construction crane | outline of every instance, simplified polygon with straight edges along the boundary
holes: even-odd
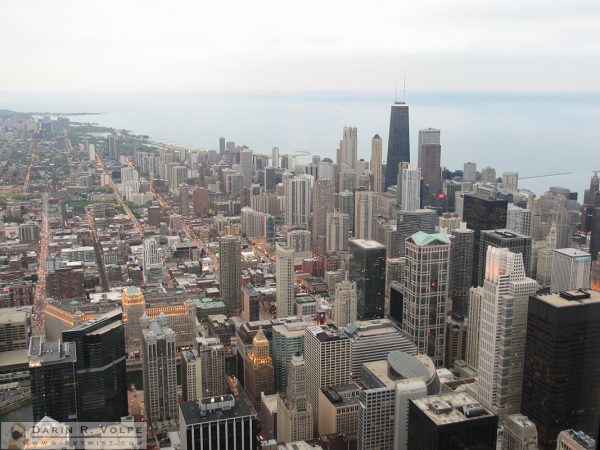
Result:
[[[560,173],[546,174],[533,176],[521,177],[520,180],[531,179],[538,178],[551,177],[555,176],[568,175],[573,174],[573,172],[562,172],[564,173]]]

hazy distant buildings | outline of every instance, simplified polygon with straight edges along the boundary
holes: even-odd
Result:
[[[470,162],[466,162],[468,163],[464,163],[463,178],[464,181],[469,182],[475,182],[476,180],[476,163]]]
[[[383,184],[382,159],[382,140],[377,133],[372,139],[370,169],[373,175],[373,192],[381,192]]]
[[[431,209],[418,209],[413,211],[406,211],[402,210],[398,212],[396,220],[396,255],[402,257],[405,253],[405,243],[406,239],[418,231],[422,231],[428,233],[434,233],[438,217],[436,211]]]
[[[310,180],[306,178],[296,177],[285,180],[284,185],[284,216],[286,225],[306,228],[308,226],[311,207],[311,193]]]
[[[430,194],[436,194],[441,192],[441,174],[440,161],[441,157],[440,130],[430,128],[419,130],[418,153],[418,163],[424,183],[429,187]]]
[[[334,198],[335,186],[333,180],[325,179],[319,179],[314,183],[313,192],[313,205],[312,228],[312,248],[317,250],[320,254],[324,253],[326,245],[327,223],[327,215],[334,212]]]
[[[386,161],[386,168],[384,184],[384,190],[396,183],[399,163],[403,161],[410,162],[409,120],[409,108],[406,103],[396,101],[391,107],[390,124],[387,156]]]
[[[335,211],[335,212],[327,214],[326,223],[326,252],[339,251],[348,251],[349,223],[350,222],[348,214],[343,213],[339,211]]]
[[[419,209],[421,204],[421,197],[420,193],[421,187],[421,169],[408,164],[406,167],[399,168],[397,189],[398,193],[398,198],[400,205],[401,211],[414,211]]]
[[[355,215],[354,226],[354,236],[359,239],[375,240],[377,233],[378,202],[379,198],[377,193],[370,191],[356,191],[354,195],[355,197],[355,206],[354,211]]]

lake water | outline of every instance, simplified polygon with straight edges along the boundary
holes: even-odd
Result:
[[[296,150],[303,150],[334,159],[344,124],[358,127],[359,157],[370,159],[370,140],[376,132],[384,139],[384,154],[387,147],[390,107],[393,99],[389,94],[362,92],[180,92],[66,93],[0,92],[0,107],[19,111],[102,112],[101,115],[72,117],[72,121],[87,121],[148,135],[156,139],[202,148],[217,148],[220,135],[259,152],[269,152],[273,146],[279,146],[281,154]],[[562,172],[574,172],[570,175],[522,180],[520,186],[542,194],[549,186],[558,185],[579,191],[580,200],[594,170],[600,170],[600,93],[561,94],[505,93],[415,92],[409,94],[412,160],[416,162],[417,129],[431,127],[442,129],[442,164],[451,169],[461,169],[464,162],[475,161],[480,169],[488,164],[495,167],[498,175],[505,171],[516,171],[523,177]]]

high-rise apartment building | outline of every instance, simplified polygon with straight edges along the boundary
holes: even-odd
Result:
[[[345,126],[343,129],[343,136],[340,145],[340,157],[338,162],[339,168],[355,168],[357,160],[357,128]]]
[[[309,222],[311,207],[311,187],[309,178],[295,177],[284,180],[284,213],[285,225],[307,228]]]
[[[496,169],[490,166],[487,166],[482,169],[482,180],[481,178],[482,183],[496,183],[497,178],[496,177]]]
[[[294,267],[294,249],[290,247],[276,244],[276,279],[277,283],[276,287],[277,317],[287,317],[295,314],[295,289],[294,276],[295,272]]]
[[[349,382],[351,374],[351,361],[350,342],[349,338],[335,328],[328,326],[311,326],[306,328],[304,342],[304,355],[306,367],[306,377],[311,381],[307,385],[308,400],[312,406],[314,426],[318,424],[319,401],[318,403],[320,389],[325,386],[333,386]]]
[[[437,368],[444,366],[445,346],[445,332],[448,296],[450,247],[450,241],[446,235],[417,232],[406,240],[406,253],[404,287],[403,329],[409,336],[417,347],[418,352],[426,354],[432,359]],[[427,311],[425,317],[423,311]]]
[[[520,234],[504,229],[497,230],[483,230],[480,234],[480,242],[478,264],[479,268],[478,281],[478,285],[482,286],[483,284],[486,271],[486,264],[487,260],[486,256],[490,248],[505,248],[511,251],[522,255],[526,275],[530,277],[531,271],[532,240],[530,236]]]
[[[418,167],[420,168],[424,183],[429,187],[430,194],[436,194],[441,192],[441,166],[440,161],[441,157],[440,130],[431,128],[419,130],[418,151]]]
[[[166,316],[162,313],[157,320],[150,320],[145,314],[140,320],[143,338],[142,353],[142,365],[145,409],[147,422],[153,425],[159,422],[171,420],[176,420],[178,414],[177,401],[176,340],[175,332],[166,326]]]
[[[110,133],[107,137],[107,157],[116,161],[119,161],[120,157],[120,144],[118,136]]]
[[[420,398],[409,401],[409,415],[408,450],[444,450],[450,448],[465,450],[496,450],[498,417],[483,406],[465,392],[455,392]]]
[[[506,190],[512,193],[518,193],[518,181],[519,177],[517,172],[504,172],[502,175],[502,184]]]
[[[538,442],[537,429],[534,423],[525,416],[521,414],[516,414],[505,417],[502,435],[502,443],[501,450],[538,450]]]
[[[469,182],[475,182],[476,180],[476,163],[470,162],[466,162],[468,163],[464,163],[463,178],[464,181]]]
[[[391,107],[390,123],[388,147],[386,162],[386,167],[384,183],[384,192],[390,186],[396,183],[398,174],[398,166],[401,161],[410,162],[409,118],[409,106],[404,102],[400,102],[396,101]]]
[[[29,330],[31,326],[31,308],[12,307],[14,308],[2,308],[0,316],[0,353],[27,349],[29,345]]]
[[[349,242],[349,248],[351,255],[349,275],[349,280],[356,283],[357,289],[357,319],[362,320],[381,318],[384,316],[385,298],[385,283],[386,249],[383,245],[376,241],[370,240],[354,239]]]
[[[468,323],[464,316],[454,313],[447,317],[446,326],[446,341],[445,364],[447,368],[452,369],[456,360],[465,360],[467,349]]]
[[[490,247],[486,256],[485,273],[479,330],[478,376],[476,380],[475,389],[476,396],[482,404],[502,418],[521,411],[521,390],[523,379],[523,372],[527,308],[529,296],[534,294],[537,288],[537,282],[527,277],[522,255],[510,251],[506,248],[496,248]]]
[[[551,292],[557,292],[581,289],[589,289],[590,285],[591,261],[591,254],[572,248],[566,248],[564,249],[555,249],[552,260]]]
[[[19,225],[19,240],[22,242],[38,242],[40,239],[40,227],[38,223],[33,221],[29,221]]]
[[[469,291],[469,309],[468,322],[467,345],[465,361],[473,368],[477,369],[479,361],[480,331],[481,319],[481,310],[483,298],[483,287],[471,287]]]
[[[305,360],[301,354],[297,352],[289,362],[287,386],[285,394],[278,397],[277,402],[277,441],[287,443],[305,440],[311,440],[313,437],[313,421],[312,404],[308,401],[307,392],[307,386],[311,381],[307,377]]]
[[[241,244],[239,236],[230,235],[220,238],[220,251],[219,249],[220,268],[219,272],[220,276],[220,287],[221,297],[226,306],[229,313],[235,313],[241,311],[242,307],[241,300]]]
[[[377,134],[372,138],[371,145],[371,154],[370,169],[373,175],[373,192],[382,192],[383,181],[382,162],[382,138]]]
[[[270,395],[275,393],[275,388],[274,369],[270,353],[270,344],[263,331],[260,327],[258,333],[254,336],[251,350],[248,352],[244,366],[244,388],[251,402],[257,407],[260,405],[261,393],[265,395]]]
[[[183,402],[199,400],[203,396],[202,381],[202,363],[197,349],[193,349],[189,350],[181,351],[181,376],[182,398]]]
[[[29,350],[28,354],[31,388],[32,413],[33,421],[37,422],[47,416],[61,422],[77,421],[77,415],[76,346],[75,342],[48,342],[39,336],[33,336],[30,340]]]
[[[529,298],[523,382],[522,413],[536,424],[538,432],[538,443],[540,450],[554,450],[557,445],[557,437],[561,431],[570,428],[587,433],[592,438],[597,440],[600,420],[600,330],[600,291],[569,291],[544,295],[536,295]]]
[[[335,185],[333,180],[327,179],[319,179],[314,183],[313,192],[313,205],[312,228],[312,247],[317,250],[320,254],[324,253],[326,245],[327,223],[327,215],[334,212],[334,199]]]
[[[219,396],[224,395],[226,391],[225,382],[225,349],[219,338],[212,337],[210,338],[202,337],[197,339],[198,353],[201,360],[202,382],[203,396]]]
[[[64,342],[74,342],[76,350],[76,367],[78,420],[84,422],[118,422],[120,418],[128,415],[126,365],[125,334],[121,311],[118,309],[76,327],[63,331],[62,338]]]
[[[336,285],[335,290],[335,298],[333,319],[338,328],[344,327],[352,322],[356,321],[357,315],[357,289],[356,282],[352,282],[345,280]]]
[[[245,149],[239,152],[240,161],[239,165],[240,167],[240,171],[243,177],[243,187],[248,187],[252,184],[253,174],[252,155],[253,157],[252,150]]]
[[[359,239],[374,240],[377,234],[377,222],[378,212],[379,194],[371,191],[356,191],[354,195],[355,203],[354,212],[355,214],[353,236]]]
[[[348,251],[349,225],[350,222],[348,214],[336,210],[335,212],[327,214],[326,223],[326,252],[337,251]]]
[[[208,213],[208,208],[209,194],[207,189],[203,187],[196,187],[192,193],[192,200],[194,212],[195,216],[201,216]]]
[[[401,211],[414,211],[419,209],[421,204],[420,189],[421,191],[421,169],[411,165],[407,165],[398,169],[398,183],[397,187],[398,199]]]
[[[552,223],[546,241],[546,246],[538,251],[536,273],[536,280],[543,289],[551,286],[552,264],[557,242],[557,232],[555,224]]]
[[[515,233],[528,236],[532,236],[532,212],[530,209],[522,208],[511,203],[507,206],[507,220],[506,229]]]
[[[474,231],[462,226],[452,230],[448,236],[451,240],[450,257],[450,265],[449,296],[452,301],[452,312],[458,314],[465,316],[469,315],[469,290],[471,287],[471,282],[473,259]]]

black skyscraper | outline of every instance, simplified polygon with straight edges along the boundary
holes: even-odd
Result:
[[[398,167],[400,162],[410,162],[409,120],[409,106],[403,102],[396,102],[391,106],[390,127],[389,131],[388,148],[384,185],[384,189],[397,183]]]
[[[450,265],[449,284],[449,295],[452,300],[452,312],[464,316],[468,316],[469,291],[471,284],[473,258],[474,232],[466,228],[459,228],[451,231]]]
[[[41,336],[35,336],[30,339],[29,356],[33,421],[37,422],[47,416],[59,422],[77,421],[78,417],[77,410],[77,385],[75,376],[76,352],[74,343],[56,342],[45,342]]]
[[[470,396],[463,392],[452,392],[413,400],[409,400],[408,449],[413,450],[495,450],[497,441],[497,429],[498,417],[482,406]]]
[[[566,428],[582,431],[597,440],[600,415],[600,291],[569,291],[564,293],[533,296],[529,299],[522,398],[522,413],[536,424],[538,433],[538,445],[541,450],[555,450],[558,433]]]
[[[465,194],[463,200],[463,220],[469,229],[473,230],[475,234],[475,241],[473,249],[473,262],[472,281],[473,285],[477,285],[479,269],[480,239],[480,231],[485,230],[500,229],[506,227],[507,208],[508,202],[506,199],[487,198],[476,194]]]
[[[122,417],[128,415],[126,369],[126,360],[124,327],[120,310],[116,310],[110,313],[66,331],[62,334],[64,342],[73,342],[76,347],[76,377],[78,389],[77,401],[78,405],[78,417],[80,421],[99,422],[116,422]]]
[[[385,300],[384,296],[385,292],[386,247],[378,242],[370,240],[355,239],[349,241],[349,249],[351,253],[351,258],[349,274],[349,280],[357,283],[357,316],[358,320],[368,320],[384,317]]]

